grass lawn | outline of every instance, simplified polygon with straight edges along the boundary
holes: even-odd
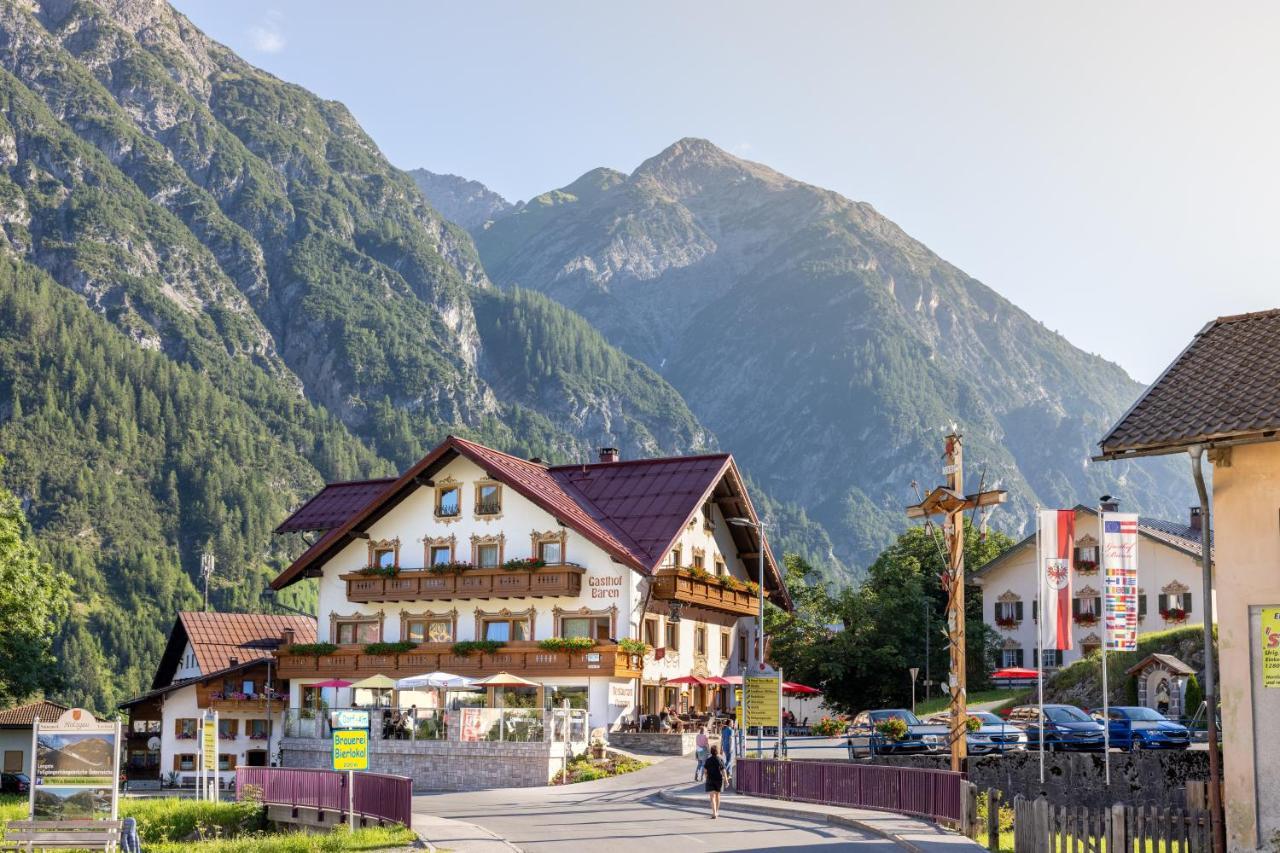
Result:
[[[1028,693],[1028,689],[1024,687],[1004,688],[985,691],[969,692],[968,697],[968,705],[1000,701],[1004,703],[1018,699]],[[945,710],[949,707],[950,699],[946,696],[939,696],[926,701],[917,703],[917,716],[923,717],[927,715]]]
[[[169,798],[140,799],[120,798],[120,817],[135,817],[144,849],[150,853],[177,853],[188,850],[203,853],[320,853],[330,851],[361,851],[408,847],[416,841],[416,834],[405,828],[364,828],[352,833],[339,829],[322,835],[297,831],[273,832],[265,820],[262,807],[252,803],[225,802],[214,804],[189,799]],[[0,824],[27,818],[27,797],[8,795],[0,797]],[[183,840],[198,830],[210,840],[201,841]]]

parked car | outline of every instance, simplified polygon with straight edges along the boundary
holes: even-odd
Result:
[[[1044,748],[1049,751],[1063,750],[1104,751],[1104,727],[1078,707],[1060,704],[1044,705],[1044,718],[1041,720],[1039,707],[1035,705],[1018,706],[1010,711],[1008,721],[1025,730],[1029,749],[1039,749],[1043,724]]]
[[[855,716],[846,734],[854,749],[864,749],[873,754],[895,754],[940,752],[947,748],[949,727],[922,723],[911,711],[904,709],[866,710]],[[901,740],[891,740],[878,731],[878,726],[893,719],[900,719],[906,724],[907,732]]]
[[[1153,709],[1139,706],[1123,706],[1109,708],[1110,726],[1110,747],[1135,751],[1143,749],[1188,749],[1191,738],[1188,728],[1167,718]],[[1101,723],[1101,714],[1094,717]]]
[[[29,790],[30,781],[26,774],[5,772],[0,777],[0,793],[9,794],[26,794]]]
[[[978,719],[982,725],[978,730],[970,732],[967,737],[967,749],[970,754],[983,754],[1027,749],[1028,736],[1022,728],[1007,722],[991,712],[977,711],[968,713],[970,717]],[[940,725],[949,731],[950,721],[950,711],[943,711],[925,718],[925,724]]]

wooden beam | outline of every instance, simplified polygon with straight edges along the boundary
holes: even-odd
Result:
[[[740,560],[758,560],[759,556],[759,551],[755,552],[739,552],[737,555]]]

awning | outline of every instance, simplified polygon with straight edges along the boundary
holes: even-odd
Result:
[[[702,686],[726,686],[731,683],[725,678],[714,676],[703,677],[699,676],[690,675],[668,680],[666,683],[668,686],[675,685]]]

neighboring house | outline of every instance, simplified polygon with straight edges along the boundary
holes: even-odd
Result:
[[[1148,518],[1139,519],[1139,634],[1143,634],[1183,624],[1202,622],[1203,603],[1200,599],[1199,507],[1194,507],[1186,524]],[[1002,641],[1000,666],[1038,667],[1038,623],[1036,537],[1034,533],[969,575],[982,589],[984,621],[996,630]],[[1098,559],[1099,521],[1096,508],[1076,505],[1076,541],[1072,587],[1072,650],[1046,650],[1045,663],[1047,670],[1067,665],[1101,648],[1104,580]],[[1108,511],[1119,507],[1108,505]]]
[[[1220,318],[1208,324],[1101,441],[1102,459],[1113,460],[1152,455],[1192,453],[1198,448],[1211,465],[1204,478],[1211,481],[1215,557],[1224,570],[1215,574],[1222,724],[1224,795],[1228,847],[1232,850],[1253,850],[1273,845],[1280,831],[1280,796],[1276,796],[1276,780],[1280,778],[1280,672],[1264,683],[1264,631],[1280,632],[1280,625],[1262,625],[1263,608],[1280,608],[1280,432],[1280,309]],[[1280,667],[1275,647],[1268,656]]]
[[[157,782],[171,773],[184,782],[195,779],[199,720],[206,709],[216,709],[219,716],[219,768],[223,781],[231,780],[238,765],[269,766],[278,746],[289,686],[275,674],[273,653],[287,633],[301,642],[314,642],[316,621],[307,617],[260,614],[180,612],[173,627],[149,692],[121,704],[127,710],[125,767],[131,784]]]
[[[533,688],[491,688],[485,704],[588,708],[591,727],[615,728],[669,705],[696,710],[728,706],[729,694],[715,679],[744,671],[755,658],[751,619],[757,608],[753,585],[760,549],[764,549],[768,595],[783,607],[790,604],[772,555],[754,527],[730,525],[727,517],[757,518],[740,474],[730,454],[621,461],[614,449],[604,449],[599,462],[552,467],[451,436],[396,480],[331,484],[283,523],[278,530],[323,532],[310,548],[271,583],[277,590],[306,577],[319,578],[319,639],[339,645],[335,654],[279,654],[280,674],[290,679],[292,708],[350,704],[352,689],[321,691],[313,685],[331,678],[354,680],[377,674],[400,678],[438,670],[474,678],[506,671],[537,683]],[[476,639],[502,643],[495,653],[455,655],[454,643]],[[587,651],[541,648],[541,640],[584,637],[597,643]],[[642,640],[651,647],[644,656],[618,647],[621,639]],[[401,650],[365,650],[371,643],[411,643]],[[683,687],[668,681],[694,675],[705,682]],[[520,560],[542,564],[531,572]]]
[[[3,754],[3,773],[25,773],[30,776],[32,771],[30,757],[34,722],[36,717],[45,722],[55,722],[68,707],[45,699],[0,711],[0,750]]]

